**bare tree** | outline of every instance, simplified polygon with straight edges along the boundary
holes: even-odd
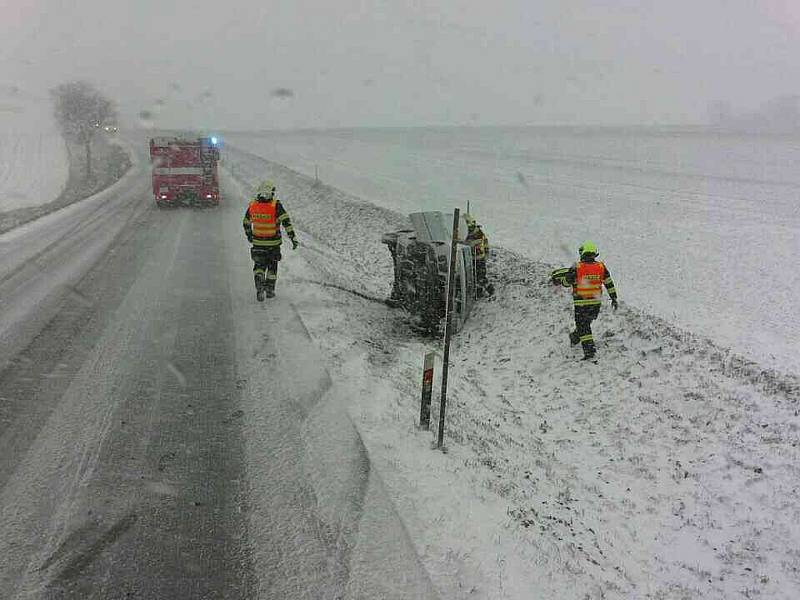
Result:
[[[78,143],[84,145],[86,154],[86,177],[91,179],[92,169],[91,142],[96,132],[100,130],[104,125],[113,123],[116,119],[116,112],[113,102],[105,97],[90,83],[83,81],[74,81],[60,84],[51,91],[55,105],[55,116],[65,137]]]

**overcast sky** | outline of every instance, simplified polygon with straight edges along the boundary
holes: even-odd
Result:
[[[579,123],[693,123],[705,121],[709,104],[722,99],[741,109],[754,108],[775,96],[800,93],[800,0],[440,0],[289,0],[203,0],[0,0],[0,87],[17,86],[35,95],[68,78],[90,79],[119,103],[123,114],[132,117],[144,109],[158,112],[157,125],[208,128],[273,128],[375,125]]]

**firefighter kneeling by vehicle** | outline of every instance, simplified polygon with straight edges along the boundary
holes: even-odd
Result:
[[[482,297],[486,295],[490,296],[494,294],[494,286],[488,282],[486,265],[489,247],[488,243],[488,239],[474,217],[470,214],[466,214],[465,219],[467,223],[468,231],[465,241],[472,249],[473,260],[475,267],[477,290],[477,296]]]
[[[282,242],[280,229],[282,225],[295,250],[299,245],[288,213],[275,195],[275,185],[270,181],[264,181],[257,187],[254,199],[250,203],[243,218],[243,228],[248,241],[252,244],[251,257],[254,262],[253,273],[258,302],[263,301],[265,296],[269,298],[274,297],[274,291],[277,278],[278,263],[281,259],[280,249]]]

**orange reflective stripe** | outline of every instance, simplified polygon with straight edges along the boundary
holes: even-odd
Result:
[[[579,262],[576,266],[576,283],[574,287],[575,296],[584,299],[599,299],[602,295],[602,287],[605,276],[605,268],[602,262],[589,263]]]

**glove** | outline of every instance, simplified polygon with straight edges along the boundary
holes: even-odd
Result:
[[[616,298],[613,298],[611,301],[613,310],[615,310],[615,312],[618,308],[618,302]]]
[[[295,250],[298,248],[299,244],[299,243],[296,238],[292,238],[292,249]]]
[[[247,234],[246,236],[249,243],[252,243],[253,238],[252,234]]]

